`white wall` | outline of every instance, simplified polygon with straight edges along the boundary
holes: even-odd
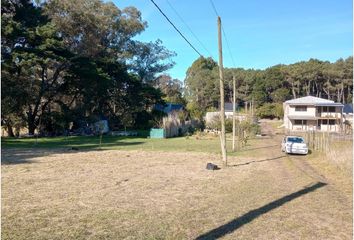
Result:
[[[307,120],[307,123],[303,126],[294,124],[295,121],[288,118],[288,115],[293,116],[305,116],[320,117],[319,113],[316,116],[316,107],[314,106],[307,106],[307,111],[295,111],[295,105],[289,105],[284,103],[283,105],[284,111],[284,124],[285,128],[290,130],[297,131],[318,130],[317,127],[317,120]],[[340,124],[336,123],[338,124],[333,125],[321,124],[321,131],[340,131]],[[330,116],[335,117],[339,119],[341,118],[341,107],[336,107],[336,112],[334,113],[323,112],[321,113],[321,117]]]
[[[308,120],[302,125],[297,125],[293,124],[296,122],[294,120],[290,120],[289,123],[289,127],[288,129],[296,131],[296,130],[300,131],[315,130],[316,130],[317,125],[317,121],[315,120]]]
[[[307,110],[306,112],[304,111],[295,111],[295,106],[289,106],[288,115],[311,116],[315,116],[316,114],[316,107],[314,106],[307,106]]]

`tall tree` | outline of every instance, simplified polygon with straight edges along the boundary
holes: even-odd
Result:
[[[20,1],[13,4],[14,12],[10,21],[6,24],[5,33],[2,37],[6,43],[5,50],[3,54],[2,71],[4,75],[3,82],[10,86],[2,91],[4,99],[14,98],[14,93],[20,93],[22,97],[18,101],[17,115],[27,122],[29,133],[33,134],[40,121],[40,116],[46,109],[49,104],[54,101],[58,93],[66,86],[61,80],[62,74],[68,62],[68,59],[71,55],[64,47],[63,43],[60,38],[56,33],[56,29],[42,13],[40,8],[36,7],[29,1]]]
[[[136,43],[133,37],[145,29],[146,23],[141,20],[141,14],[137,9],[130,7],[120,10],[111,3],[106,3],[99,0],[80,0],[75,2],[67,0],[49,0],[35,4],[28,0],[17,1],[3,1],[2,10],[2,84],[7,87],[2,89],[2,121],[10,130],[17,122],[26,123],[31,135],[41,124],[44,128],[55,129],[49,125],[64,126],[74,119],[86,118],[90,116],[106,116],[117,119],[126,119],[125,123],[129,122],[133,125],[140,113],[144,112],[148,115],[148,111],[154,103],[162,101],[162,92],[142,82],[138,75],[135,75],[133,69],[128,69],[126,64],[137,58],[134,47]],[[155,60],[146,63],[146,67],[152,69],[155,74],[166,69],[150,67],[156,63],[162,66],[172,66],[162,63],[164,59],[158,50],[164,49],[169,52],[157,41],[158,48],[154,45],[145,44],[153,49],[147,58]]]
[[[170,75],[162,74],[154,80],[154,87],[160,89],[165,96],[164,99],[166,102],[170,102],[175,103],[184,104],[186,103],[184,97],[182,96],[183,88],[182,83],[180,80],[176,79],[172,79]]]
[[[185,93],[186,97],[189,101],[197,104],[202,111],[204,111],[210,107],[218,107],[219,98],[219,94],[218,89],[219,85],[217,81],[218,77],[218,71],[217,63],[213,59],[200,57],[189,67],[186,74],[185,83]]]
[[[118,8],[111,2],[105,2],[101,0],[79,0],[75,1],[67,0],[48,0],[44,5],[45,11],[57,27],[67,46],[73,52],[80,55],[88,57],[106,56],[114,57],[122,61],[132,54],[134,40],[132,38],[143,31],[148,24],[142,20],[141,14],[135,7],[129,7],[122,10]]]
[[[171,57],[175,56],[175,53],[168,50],[162,45],[162,40],[158,40],[154,42],[145,43],[141,42],[136,42],[133,44],[134,48],[133,53],[134,53],[133,58],[128,61],[128,64],[134,73],[135,72],[139,76],[142,82],[147,83],[152,83],[155,78],[156,78],[156,74],[163,72],[173,67],[175,63],[171,59]]]

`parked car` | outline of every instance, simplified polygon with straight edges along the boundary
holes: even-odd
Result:
[[[282,142],[281,147],[281,151],[286,152],[287,154],[291,153],[298,154],[304,154],[304,155],[308,154],[308,147],[305,141],[302,137],[296,136],[285,136]]]

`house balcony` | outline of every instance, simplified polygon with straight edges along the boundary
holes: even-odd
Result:
[[[337,112],[329,113],[331,112],[324,112],[320,113],[316,113],[316,118],[321,119],[340,119],[342,118],[342,114]]]

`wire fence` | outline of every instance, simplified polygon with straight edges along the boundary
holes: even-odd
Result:
[[[308,131],[306,132],[289,132],[288,135],[298,135],[303,137],[308,145],[309,148],[313,151],[318,151],[323,152],[331,150],[333,144],[342,141],[353,141],[353,135],[351,134],[337,133],[330,132]]]

